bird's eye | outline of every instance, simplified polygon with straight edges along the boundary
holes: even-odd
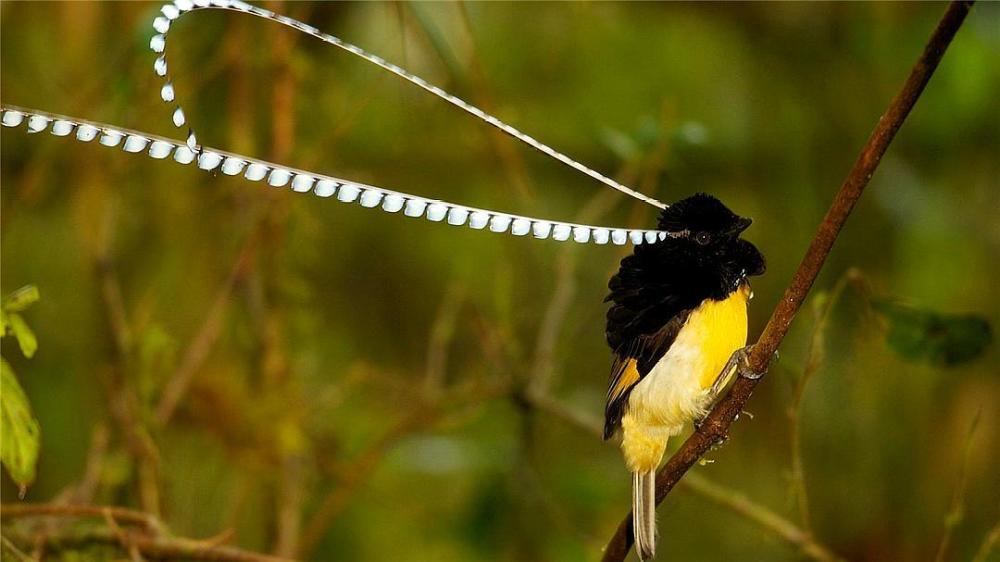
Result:
[[[696,234],[694,238],[697,243],[701,245],[707,245],[711,240],[711,235],[707,232],[701,231]]]

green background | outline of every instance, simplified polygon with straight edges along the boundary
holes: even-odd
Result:
[[[630,480],[616,447],[583,429],[601,418],[610,356],[602,337],[606,281],[628,249],[500,236],[403,218],[67,140],[4,129],[2,140],[2,293],[37,284],[43,299],[25,314],[40,339],[38,355],[26,361],[7,338],[3,350],[29,396],[43,431],[39,474],[25,501],[48,501],[84,481],[89,502],[158,510],[174,533],[201,539],[232,527],[236,546],[321,560],[594,560],[628,508]],[[796,267],[832,196],[944,10],[944,4],[297,3],[271,6],[406,67],[559,150],[666,202],[705,190],[756,222],[746,234],[768,257],[768,274],[755,281],[750,333],[755,338]],[[828,292],[851,267],[861,272],[865,292],[849,288],[834,303],[824,335],[824,353],[802,399],[800,428],[811,524],[818,542],[851,560],[934,560],[964,465],[963,510],[944,560],[969,560],[1000,516],[1000,361],[994,344],[970,362],[952,366],[905,360],[886,343],[887,319],[869,308],[867,294],[945,313],[976,313],[996,326],[1000,269],[1000,4],[976,5],[850,219],[812,293]],[[555,219],[649,228],[655,212],[501,135],[442,101],[338,49],[258,18],[212,10],[182,17],[171,29],[166,50],[179,99],[204,144],[420,195]],[[176,137],[147,46],[158,3],[2,3],[2,101]],[[724,446],[694,471],[802,525],[790,479],[790,408],[815,319],[814,297],[799,315],[775,365]],[[680,486],[659,510],[661,560],[797,560],[800,552],[746,518]],[[156,423],[156,405],[187,364],[192,378],[167,425]],[[14,501],[17,490],[4,475],[3,501]],[[88,549],[85,557],[111,557],[112,550]],[[332,516],[315,524],[324,503]]]

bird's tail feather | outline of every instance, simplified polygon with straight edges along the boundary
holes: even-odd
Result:
[[[655,499],[655,471],[633,473],[633,527],[635,547],[641,560],[650,560],[655,556],[656,544]]]

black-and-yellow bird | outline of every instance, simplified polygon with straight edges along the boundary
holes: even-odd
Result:
[[[703,417],[717,394],[735,371],[729,359],[747,344],[747,303],[752,294],[747,277],[763,274],[766,265],[762,255],[753,244],[739,237],[752,221],[737,215],[714,197],[700,193],[677,202],[662,211],[658,226],[670,235],[657,243],[637,245],[633,253],[623,259],[609,286],[606,338],[614,354],[605,415],[605,440],[621,428],[621,446],[627,466],[633,474],[633,522],[636,550],[644,561],[655,555],[655,472],[662,459],[668,438],[678,435],[686,424]]]

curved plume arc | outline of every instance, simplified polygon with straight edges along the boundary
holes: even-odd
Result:
[[[186,13],[202,9],[221,9],[247,13],[279,23],[315,37],[361,58],[416,85],[511,136],[614,189],[661,209],[667,205],[610,179],[527,135],[509,125],[382,58],[297,20],[236,0],[176,0],[163,6],[153,22],[155,33],[148,44],[156,56],[153,69],[164,81],[160,91],[161,100],[173,106],[171,118],[177,128],[189,127],[186,142],[101,123],[5,104],[0,107],[0,123],[7,128],[23,128],[28,134],[48,131],[55,136],[66,137],[85,143],[97,140],[98,144],[184,165],[194,164],[200,169],[243,178],[252,182],[264,182],[275,188],[287,187],[296,192],[311,192],[318,196],[412,217],[493,232],[560,241],[616,245],[651,243],[673,235],[663,230],[631,229],[579,224],[520,215],[457,204],[281,165],[242,155],[201,146],[178,100],[178,92],[169,77],[166,53],[167,34],[173,22]]]
[[[337,47],[385,70],[411,83],[472,115],[491,126],[607,186],[660,209],[667,207],[664,203],[630,188],[588,167],[496,118],[477,107],[453,95],[400,67],[339,38],[295,19],[239,0],[176,0],[161,7],[161,15],[154,19],[153,27],[157,34],[150,39],[150,48],[157,55],[153,71],[165,81],[161,89],[161,99],[174,107],[172,119],[175,126],[182,127],[188,124],[188,120],[177,98],[177,94],[168,74],[168,66],[165,52],[168,32],[172,23],[186,13],[204,9],[218,9],[235,11],[249,14],[281,24],[314,37],[326,43]],[[197,149],[197,136],[189,125],[187,145],[193,150]]]

